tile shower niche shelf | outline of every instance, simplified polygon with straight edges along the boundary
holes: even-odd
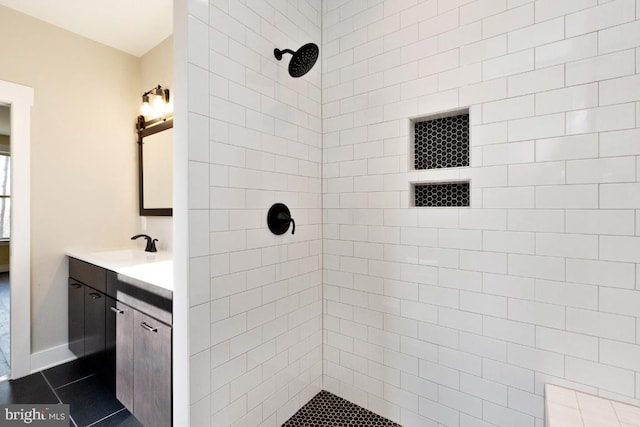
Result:
[[[412,123],[414,169],[423,170],[469,166],[469,114],[468,109],[429,117],[414,119]]]
[[[470,146],[469,115],[468,109],[464,109],[411,120],[411,128],[413,163],[413,168],[417,171],[440,170],[448,168],[468,167],[470,163]],[[470,207],[470,181],[443,181],[436,182],[411,183],[411,199],[413,207]]]
[[[416,183],[411,184],[413,196],[413,207],[470,207],[470,185],[467,180],[462,182]]]

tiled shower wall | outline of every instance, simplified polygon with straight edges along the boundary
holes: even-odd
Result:
[[[635,403],[640,399],[640,284],[637,274],[640,257],[640,102],[640,3],[633,0],[399,0],[365,1],[325,0],[323,4],[323,56],[324,388],[407,426],[543,426],[543,385],[548,382]],[[469,107],[471,127],[471,167],[412,172],[410,118]],[[410,182],[471,180],[471,208],[411,208]]]
[[[273,56],[274,48],[295,50],[307,42],[321,43],[321,9],[318,1],[215,0],[208,2],[193,2],[188,24],[189,67],[189,96],[190,316],[191,426],[279,426],[321,389],[322,345],[321,143],[321,62],[301,80],[290,77],[287,71],[290,54],[279,63]],[[297,224],[295,234],[273,235],[266,226],[267,209],[277,201],[288,205]]]

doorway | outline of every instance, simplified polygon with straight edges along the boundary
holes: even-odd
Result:
[[[11,362],[10,318],[11,310],[10,285],[10,249],[11,227],[11,171],[10,164],[11,128],[10,113],[12,108],[8,105],[0,104],[0,379],[9,377]]]
[[[32,88],[0,80],[0,104],[9,108],[10,136],[10,155],[5,158],[7,172],[6,175],[8,192],[3,203],[6,222],[1,221],[8,240],[10,236],[10,246],[5,244],[10,251],[9,264],[10,283],[7,296],[0,296],[0,300],[9,301],[9,320],[1,319],[4,326],[9,330],[7,339],[9,346],[7,361],[9,366],[8,378],[15,379],[29,374],[31,370],[31,335],[30,270],[30,124],[31,108],[33,104],[34,92]]]

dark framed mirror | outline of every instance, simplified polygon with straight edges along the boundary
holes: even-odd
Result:
[[[163,117],[145,122],[143,116],[139,116],[137,124],[138,140],[139,198],[140,207],[139,211],[140,216],[172,216],[173,184],[173,117]]]

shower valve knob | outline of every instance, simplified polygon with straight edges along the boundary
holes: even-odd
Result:
[[[278,214],[277,219],[281,221],[290,222],[291,222],[292,226],[292,234],[295,234],[295,222],[293,218],[286,214],[281,212],[281,213]]]
[[[295,234],[295,222],[291,215],[287,206],[281,203],[275,203],[269,210],[267,217],[267,223],[271,232],[277,235],[282,235],[288,231],[290,223],[292,226],[292,234]]]

